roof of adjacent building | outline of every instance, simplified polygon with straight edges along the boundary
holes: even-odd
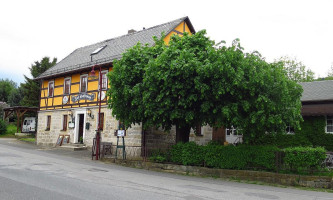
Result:
[[[326,101],[333,100],[333,80],[326,80],[324,81],[304,82],[300,83],[303,89],[303,91],[301,99],[302,102],[309,101]]]
[[[94,44],[82,47],[75,50],[69,55],[52,67],[40,75],[35,79],[41,79],[56,76],[63,74],[80,70],[96,65],[110,63],[115,59],[120,59],[125,50],[135,45],[139,42],[143,44],[147,44],[152,45],[154,44],[153,36],[160,37],[163,32],[166,36],[168,34],[182,22],[185,21],[187,24],[191,32],[194,33],[195,31],[188,17],[183,17],[170,22],[169,22],[139,31],[114,38],[102,41]],[[105,47],[97,53],[90,56],[95,51],[101,47]]]

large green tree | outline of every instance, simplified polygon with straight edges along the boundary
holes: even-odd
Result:
[[[297,83],[288,79],[281,63],[268,63],[257,53],[246,54],[236,39],[231,47],[224,46],[216,48],[215,43],[205,36],[205,31],[201,31],[193,35],[186,34],[182,37],[174,36],[166,47],[161,40],[153,47],[138,45],[128,50],[120,61],[115,62],[113,71],[109,75],[111,88],[109,101],[113,114],[128,126],[132,123],[144,122],[145,127],[154,126],[170,130],[171,126],[176,125],[176,141],[188,141],[190,129],[200,125],[208,124],[214,127],[228,126],[233,125],[242,129],[246,141],[250,143],[261,135],[270,132],[278,132],[284,130],[287,124],[297,125],[301,119],[300,112],[301,103],[300,98],[302,90]]]
[[[24,106],[29,106],[38,107],[39,105],[40,85],[39,81],[35,80],[38,76],[56,64],[57,60],[58,59],[54,58],[53,57],[52,62],[49,57],[45,57],[40,61],[34,61],[36,62],[30,66],[32,67],[29,68],[32,78],[25,76],[25,83],[21,84],[21,86],[23,90],[23,94],[24,96],[20,104]]]
[[[306,67],[302,62],[297,60],[296,58],[292,58],[287,56],[283,56],[276,60],[275,63],[279,63],[283,65],[285,71],[288,78],[296,82],[309,82],[314,81],[314,72],[309,69],[306,69]]]

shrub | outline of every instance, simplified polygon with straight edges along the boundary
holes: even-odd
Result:
[[[156,149],[158,150],[154,150],[152,153],[152,154],[149,158],[149,160],[156,162],[166,162],[168,160],[168,156],[169,157],[167,152],[160,150],[162,149]]]
[[[207,145],[206,148],[205,160],[205,164],[209,167],[229,169],[244,169],[253,168],[258,169],[256,168],[271,170],[275,169],[275,152],[279,151],[278,147],[270,146],[249,146],[245,145],[237,146]]]
[[[7,126],[6,122],[0,119],[0,136],[2,134],[6,134],[7,128]]]
[[[318,169],[320,168],[322,163],[325,159],[326,158],[325,149],[322,147],[313,148],[309,147],[290,147],[292,148],[288,148],[284,149],[285,155],[283,159],[284,162],[286,166],[288,166],[290,170],[296,172],[300,172],[304,170],[311,170]]]
[[[171,153],[171,161],[179,164],[188,165],[202,165],[204,160],[204,147],[196,144],[195,142],[189,142],[187,143],[177,143],[176,145],[172,146]]]
[[[246,154],[247,162],[247,168],[262,169],[272,170],[276,169],[275,158],[275,153],[280,151],[281,150],[277,147],[273,146],[241,146],[241,151],[245,156]]]

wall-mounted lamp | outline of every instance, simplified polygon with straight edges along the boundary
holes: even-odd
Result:
[[[94,119],[94,115],[92,115],[92,111],[89,109],[87,109],[87,115],[92,119]]]
[[[71,117],[72,121],[74,121],[73,117],[73,113],[72,110],[69,110],[67,114]]]

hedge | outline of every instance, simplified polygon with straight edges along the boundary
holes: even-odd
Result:
[[[321,168],[321,164],[325,159],[326,158],[325,149],[321,147],[314,148],[308,147],[290,147],[292,148],[287,148],[283,150],[285,154],[283,161],[288,166],[290,170],[296,172],[300,172],[308,169],[313,170],[317,170]]]
[[[321,147],[314,148],[308,147],[296,147],[281,149],[275,146],[264,146],[260,145],[256,146],[250,146],[246,145],[234,146],[233,145],[225,146],[211,143],[205,146],[198,145],[192,141],[188,143],[180,143],[173,145],[169,153],[165,152],[161,152],[156,154],[151,157],[151,160],[159,162],[170,161],[174,163],[185,165],[207,166],[212,168],[231,169],[236,169],[241,170],[246,169],[276,171],[276,153],[285,154],[282,161],[287,170],[296,172],[300,172],[303,170],[310,170],[319,169],[326,156],[325,153],[325,149]]]

